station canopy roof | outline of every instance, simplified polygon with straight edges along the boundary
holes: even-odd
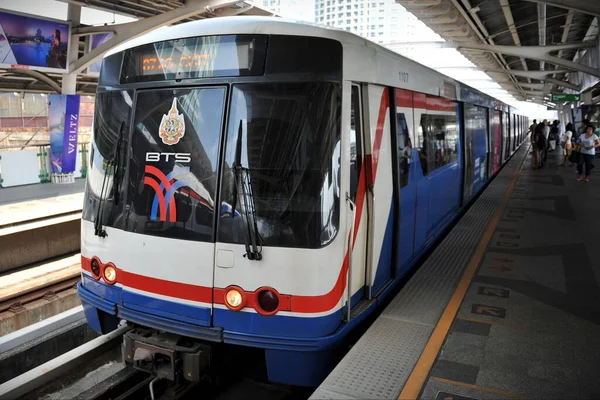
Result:
[[[600,74],[598,55],[598,17],[600,13],[600,0],[395,0],[444,39],[437,47],[455,48],[478,68],[491,78],[516,99],[548,105],[551,93],[576,93],[592,89],[592,96],[600,100],[600,88],[597,88]],[[458,73],[459,69],[447,68],[447,74]],[[434,47],[435,43],[422,43],[424,47]],[[465,76],[462,80],[469,85],[469,77]]]

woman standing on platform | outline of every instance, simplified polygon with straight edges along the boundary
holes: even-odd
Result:
[[[598,136],[594,134],[594,126],[588,124],[587,131],[579,136],[579,142],[581,146],[580,151],[580,156],[578,162],[577,168],[579,176],[578,175],[577,181],[581,181],[583,178],[583,168],[585,164],[585,181],[589,183],[589,177],[591,170],[593,167],[593,162],[595,154],[595,148],[600,146],[600,140]]]
[[[563,163],[558,165],[561,166],[565,166],[566,162],[569,158],[571,156],[572,148],[572,140],[571,142],[572,132],[568,129],[562,136],[561,140],[562,150],[564,158]],[[573,164],[571,161],[570,168],[571,166],[572,168]]]

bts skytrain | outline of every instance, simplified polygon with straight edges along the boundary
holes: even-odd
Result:
[[[82,279],[77,288],[90,326],[100,333],[110,332],[123,318],[135,328],[124,336],[124,359],[140,368],[169,379],[198,380],[210,365],[213,346],[236,345],[263,349],[270,382],[310,386],[318,385],[333,367],[331,353],[373,311],[459,214],[496,174],[526,136],[528,120],[509,106],[383,47],[345,31],[276,18],[258,17],[225,17],[180,24],[145,35],[111,51],[103,60],[97,92],[93,140],[82,222]],[[235,367],[244,368],[243,359]]]

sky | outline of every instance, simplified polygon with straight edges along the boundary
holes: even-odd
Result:
[[[552,117],[553,112],[546,111],[546,107],[527,102],[518,101],[473,64],[455,49],[441,48],[437,46],[417,44],[413,45],[405,42],[401,45],[396,45],[389,44],[386,46],[401,54],[453,78],[464,82],[469,85],[518,108],[523,112],[536,118]],[[0,0],[0,7],[4,9],[62,20],[66,20],[68,4],[57,0]],[[137,19],[113,13],[82,7],[81,23],[87,25],[99,25],[131,22]],[[310,15],[309,9],[314,8],[314,0],[282,0],[290,4],[280,10],[283,17],[296,18],[300,16]],[[443,39],[420,21],[415,26],[415,40],[444,43]],[[253,3],[260,6],[261,0],[254,0]]]

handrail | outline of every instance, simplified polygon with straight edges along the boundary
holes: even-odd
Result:
[[[351,213],[352,211],[351,218],[350,231],[348,237],[348,263],[347,286],[347,321],[350,321],[351,317],[351,313],[352,283],[352,259],[354,236],[355,210],[355,204],[352,200],[346,191],[346,200],[349,205]]]

